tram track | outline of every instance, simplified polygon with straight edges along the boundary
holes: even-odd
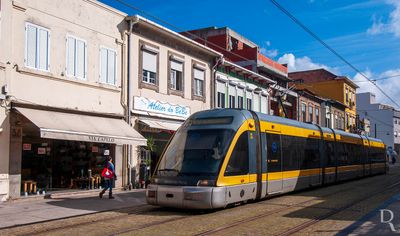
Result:
[[[113,233],[114,234],[109,234],[108,236],[130,233],[148,228],[157,226],[169,223],[172,223],[178,221],[194,217],[197,215],[188,215],[190,216],[175,217],[177,218],[162,220],[163,221],[152,222],[144,225],[132,227],[133,228],[126,228]],[[299,202],[301,203],[293,204],[284,204],[286,205],[279,204],[283,207],[281,207],[277,209],[266,212],[263,214],[263,217],[274,214],[279,212],[283,209],[287,209],[291,207],[299,206],[317,200],[315,199],[310,199],[310,200]],[[353,188],[349,187],[332,192],[318,196],[318,198],[322,198],[330,195],[339,194],[339,193],[348,191]],[[258,204],[269,204],[268,201],[272,199],[266,199],[261,202],[254,203],[255,205]],[[204,232],[205,234],[202,233],[194,235],[207,235],[213,231],[215,230],[213,230]],[[221,215],[227,213],[222,210],[217,212],[214,214]],[[251,218],[249,218],[244,220],[247,222],[248,221],[254,220]],[[273,198],[284,197],[282,196],[277,196]],[[226,209],[228,210],[232,210],[236,208],[229,208],[231,209]],[[273,203],[269,205],[278,205]],[[242,221],[238,221],[240,225]],[[291,195],[287,195],[285,196],[289,196]],[[217,232],[219,231],[221,230],[217,230]]]
[[[375,191],[373,194],[363,198],[359,198],[344,206],[339,208],[335,209],[330,208],[329,212],[320,216],[315,219],[313,219],[298,225],[288,230],[278,234],[274,234],[277,236],[288,236],[298,232],[334,215],[348,209],[354,205],[361,202],[372,198],[395,187],[400,185],[400,181],[396,183],[392,184],[387,187],[383,190]],[[297,207],[301,207],[301,205],[309,203],[316,200],[314,198],[309,200],[298,203],[285,207],[278,208],[252,217],[237,221],[223,226],[202,232],[194,235],[201,236],[210,235],[231,229],[233,228],[252,221],[257,220],[279,213],[283,210],[286,210]],[[325,196],[329,196],[333,194],[331,193]],[[343,191],[336,191],[339,193]],[[328,210],[329,208],[324,208]]]
[[[300,232],[300,231],[309,227],[316,224],[317,223],[334,215],[348,209],[349,208],[361,202],[368,200],[393,188],[400,185],[400,181],[389,186],[383,190],[377,191],[376,190],[373,194],[363,198],[358,199],[344,206],[337,209],[335,209],[321,216],[298,225],[292,228],[291,229],[279,234],[276,234],[276,236],[287,236]]]
[[[77,223],[71,223],[53,227],[40,229],[36,231],[18,235],[32,235],[55,234],[69,230],[73,232],[82,228],[89,227],[96,227],[97,224],[101,224],[105,222],[117,222],[123,219],[125,224],[131,220],[134,223],[137,215],[144,215],[151,216],[150,222],[143,222],[134,226],[119,228],[111,233],[106,231],[99,234],[107,235],[131,234],[146,229],[150,229],[170,223],[179,223],[179,221],[197,217],[202,214],[196,213],[192,213],[188,215],[179,215],[170,216],[167,214],[168,219],[159,219],[160,213],[168,213],[169,209],[156,207],[143,204],[132,210],[120,211],[121,215],[110,218],[104,215],[99,219],[84,219],[79,223],[79,217],[73,221]],[[354,187],[348,187],[342,188],[337,190],[333,189],[326,194],[322,191],[328,188],[316,188],[323,193],[311,194],[314,198],[296,203],[290,204],[292,194],[288,194],[277,196],[250,204],[247,206],[259,206],[264,204],[279,207],[261,214],[233,222],[220,227],[198,233],[193,235],[210,235],[228,230],[249,222],[282,212],[284,210],[288,210],[294,208],[300,208],[320,199],[328,196],[337,195],[354,189]],[[333,209],[329,207],[314,207],[320,209],[329,210],[328,213],[299,225],[294,227],[289,231],[277,235],[289,235],[298,232],[323,220],[341,211],[348,209],[352,205],[359,202],[364,199],[358,199],[338,209]],[[229,211],[234,211],[238,207],[234,207],[216,212],[209,216],[216,217],[220,215],[229,214]],[[399,185],[400,183],[388,184],[384,190],[379,190],[378,193],[386,191]],[[288,204],[278,202],[282,197],[284,201],[289,200]],[[364,187],[368,186],[368,183],[360,183],[359,186]],[[299,191],[305,193],[311,190]],[[368,196],[365,200],[374,196]],[[274,199],[278,200],[274,204]],[[178,211],[172,210],[176,213]]]

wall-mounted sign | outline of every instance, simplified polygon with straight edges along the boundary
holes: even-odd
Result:
[[[167,115],[183,117],[186,118],[190,116],[190,108],[186,106],[182,106],[171,104],[166,102],[162,102],[142,97],[134,97],[134,109],[139,110],[150,112],[158,113]]]
[[[110,150],[104,150],[104,155],[107,155],[105,156],[110,155]]]
[[[41,147],[39,148],[38,149],[38,154],[41,155],[47,154],[46,153],[46,148]]]
[[[32,145],[28,143],[24,143],[26,144],[23,144],[23,150],[26,151],[30,151],[32,147]]]
[[[92,153],[97,153],[99,149],[97,146],[92,146]]]

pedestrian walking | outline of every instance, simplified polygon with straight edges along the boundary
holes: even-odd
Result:
[[[397,156],[397,152],[396,151],[392,151],[391,156],[393,166],[396,162]]]
[[[104,193],[109,189],[109,199],[114,199],[114,196],[113,198],[112,193],[113,181],[116,180],[115,170],[114,165],[112,162],[112,158],[111,157],[107,157],[107,162],[103,170],[102,175],[104,177],[105,183],[104,189],[99,193],[99,197],[102,198]]]

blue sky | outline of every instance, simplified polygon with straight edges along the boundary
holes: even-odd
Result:
[[[218,1],[207,0],[199,1],[188,0],[184,1],[172,0],[167,1],[155,0],[122,0],[150,14],[160,18],[183,30],[212,26],[222,27],[226,25],[259,45],[264,53],[271,58],[282,63],[289,63],[290,70],[303,70],[324,67],[335,73],[354,79],[360,87],[359,92],[370,91],[376,93],[378,101],[391,104],[389,100],[386,98],[361,76],[347,66],[276,8],[269,0],[235,1],[222,0]],[[276,0],[284,7],[345,58],[372,79],[400,74],[400,0],[367,0],[361,1],[351,0]],[[400,77],[379,81],[378,83],[396,102],[400,104]],[[121,4],[114,0],[100,0],[105,3],[129,14],[138,14],[136,11]],[[148,18],[157,22],[157,20],[139,13]],[[180,30],[167,26],[167,27],[178,32]]]

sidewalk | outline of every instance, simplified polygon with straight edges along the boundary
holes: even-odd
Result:
[[[353,235],[368,235],[372,236],[379,235],[394,235],[400,233],[400,219],[399,215],[400,211],[400,194],[395,194],[389,199],[373,210],[337,234],[338,236]],[[389,173],[394,168],[400,168],[400,163],[398,160],[395,165],[389,164]]]
[[[90,196],[84,195],[74,195],[64,196],[63,198],[35,200],[31,201],[15,201],[0,203],[0,229],[19,225],[30,224],[46,221],[88,214],[105,211],[137,206],[146,204],[144,189],[125,192],[121,191],[114,194],[115,198],[112,200],[108,199],[108,195],[105,195],[101,200],[98,196],[98,194]]]

